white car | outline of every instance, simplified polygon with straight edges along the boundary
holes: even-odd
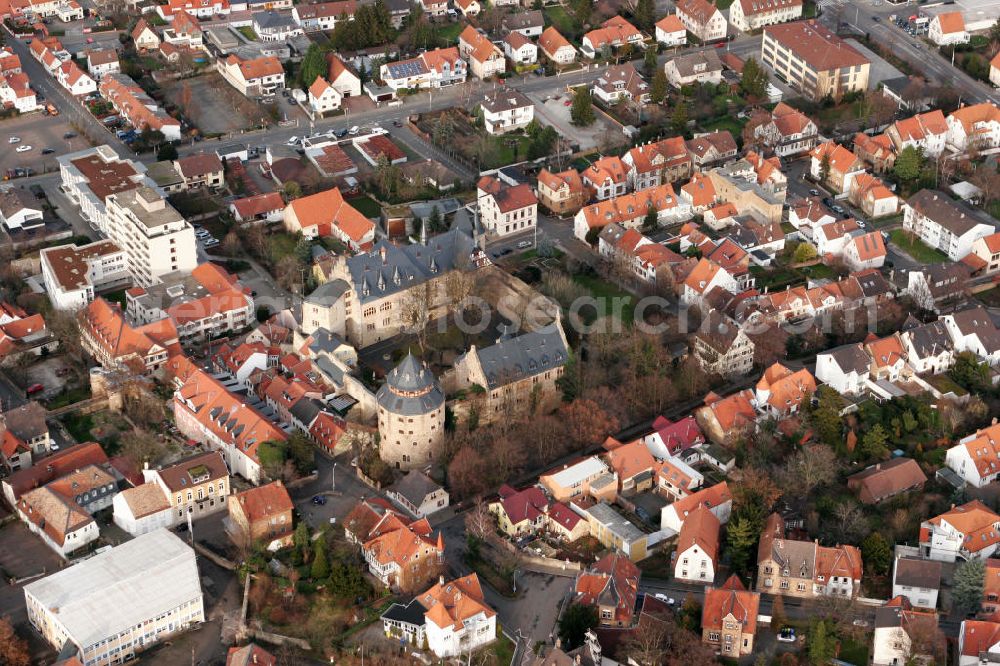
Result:
[[[21,153],[26,152],[32,150],[32,146],[28,145],[21,145],[16,148],[16,153]]]
[[[20,142],[21,140],[19,137],[15,136],[11,136],[8,140],[9,145],[10,144],[15,144]]]
[[[360,130],[361,129],[357,126],[352,126],[349,130],[349,134],[353,136],[359,134]]]
[[[295,136],[293,136],[287,141],[287,145],[294,145],[298,144],[299,140],[299,137]]]

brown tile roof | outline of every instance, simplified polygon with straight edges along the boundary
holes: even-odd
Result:
[[[159,475],[168,489],[173,493],[205,482],[228,478],[229,472],[220,452],[214,451],[206,453],[194,455],[179,461],[166,468],[159,470]]]
[[[869,60],[843,40],[817,21],[811,19],[789,23],[772,25],[764,27],[764,34],[773,38],[785,48],[791,50],[796,56],[804,61],[817,72],[869,64]]]
[[[371,221],[344,200],[339,188],[333,188],[328,190],[294,200],[289,205],[295,213],[301,227],[305,228],[315,225],[319,228],[320,235],[330,235],[332,226],[336,226],[347,236],[356,242],[361,242],[374,227]]]
[[[377,135],[371,137],[366,141],[357,147],[376,161],[383,156],[391,163],[406,158],[406,153],[393,142],[390,138],[385,135]]]
[[[200,153],[178,158],[177,165],[181,174],[186,178],[195,178],[221,172],[223,171],[223,166],[221,161],[215,153]]]
[[[20,499],[18,508],[29,520],[41,529],[58,545],[64,545],[67,534],[80,529],[93,521],[92,517],[71,499],[58,493],[47,486],[25,493]]]
[[[87,180],[87,184],[93,193],[103,202],[107,196],[136,188],[140,185],[134,179],[138,174],[129,162],[123,161],[104,162],[98,154],[93,153],[84,157],[78,158],[71,162]]]
[[[742,633],[755,634],[760,597],[758,593],[747,591],[735,573],[719,588],[710,587],[706,589],[702,617],[702,626],[706,629],[722,629],[724,620],[731,615],[735,621],[742,626]]]
[[[44,485],[61,476],[88,465],[102,465],[108,463],[108,459],[99,443],[90,442],[70,447],[46,457],[44,466],[40,464],[12,473],[5,482],[10,485],[15,499],[27,491]]]
[[[714,16],[718,9],[714,2],[710,2],[707,0],[680,0],[676,3],[676,10],[680,13],[684,14],[692,19],[697,23],[701,25],[705,25]]]
[[[281,210],[285,207],[285,203],[279,193],[275,192],[271,192],[244,198],[233,201],[232,204],[243,219],[249,219],[261,215]]]
[[[744,16],[747,17],[779,11],[792,7],[803,6],[803,0],[739,0]]]
[[[676,14],[669,14],[655,24],[657,28],[664,32],[670,33],[686,31],[685,27]]]
[[[629,624],[633,615],[642,571],[623,554],[616,552],[605,556],[590,569],[582,572],[578,575],[575,586],[575,602],[587,605],[612,605],[616,607],[616,621]]]
[[[164,491],[156,483],[143,483],[142,485],[122,491],[121,496],[128,505],[134,517],[138,519],[170,508],[170,503]]]
[[[483,591],[476,573],[447,582],[440,582],[415,598],[426,609],[425,618],[442,629],[451,628],[457,631],[464,629],[464,622],[481,613],[489,618],[497,614],[485,603]]]
[[[238,502],[242,508],[245,515],[250,523],[268,519],[273,516],[277,516],[294,510],[294,505],[283,483],[279,480],[268,484],[257,487],[238,493],[232,501]],[[291,525],[287,525],[290,530]]]
[[[883,463],[879,463],[848,477],[847,482],[850,488],[859,490],[862,502],[869,504],[878,502],[904,491],[924,484],[927,478],[916,461],[909,458],[897,458]]]
[[[939,22],[941,34],[946,35],[965,32],[965,25],[963,15],[960,11],[940,13],[934,18]]]
[[[478,189],[492,196],[501,212],[507,213],[537,204],[537,198],[529,185],[523,183],[515,186],[509,186],[490,176],[484,176],[477,183]]]

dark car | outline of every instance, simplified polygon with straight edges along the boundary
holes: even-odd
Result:
[[[63,136],[64,139],[71,139],[77,137],[77,133],[70,131],[71,132],[66,132]]]
[[[34,184],[29,187],[29,191],[38,199],[42,199],[46,197],[44,190],[39,184]]]
[[[287,99],[287,103],[292,106],[294,106],[297,104],[296,100],[290,97]]]
[[[41,152],[42,155],[47,155],[56,152],[55,149],[51,148],[44,148]]]
[[[347,135],[349,130],[345,128],[340,130],[335,131],[335,136],[339,138],[342,138]]]
[[[393,126],[399,128],[403,127],[403,123],[399,120],[395,120],[394,122],[393,120]]]
[[[312,504],[321,506],[327,504],[327,497],[320,495],[314,495],[311,500]]]

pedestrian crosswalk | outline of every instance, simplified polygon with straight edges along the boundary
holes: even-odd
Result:
[[[847,4],[848,4],[847,0],[817,0],[817,7],[821,10],[827,10],[845,6]]]

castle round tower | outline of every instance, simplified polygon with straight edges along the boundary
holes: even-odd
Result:
[[[445,396],[432,372],[411,353],[388,374],[385,384],[377,391],[379,442],[380,456],[385,462],[401,469],[409,469],[423,467],[435,460],[444,437]]]

